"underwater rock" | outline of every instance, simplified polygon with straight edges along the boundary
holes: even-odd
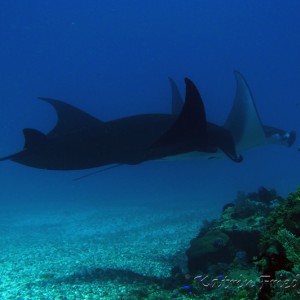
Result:
[[[276,300],[283,299],[299,299],[300,253],[300,188],[285,199],[277,195],[276,191],[260,188],[257,193],[239,193],[236,200],[228,204],[224,205],[222,214],[218,220],[205,221],[196,238],[192,239],[189,248],[186,252],[188,259],[188,267],[192,281],[186,283],[193,292],[193,296],[210,299],[272,299]],[[251,207],[251,212],[245,211],[247,207]]]
[[[234,261],[245,264],[245,257],[249,259],[259,254],[258,244],[263,231],[265,227],[265,219],[273,208],[273,201],[281,201],[275,190],[269,190],[262,187],[255,193],[246,194],[244,193],[238,193],[237,198],[232,202],[224,206],[222,214],[219,220],[205,221],[197,237],[190,241],[190,247],[186,252],[188,259],[188,269],[193,274],[200,272],[207,272],[209,268],[213,270],[212,265],[220,263],[225,263],[229,264]],[[240,259],[236,259],[237,253],[242,254],[244,258]]]
[[[232,258],[227,246],[229,241],[229,236],[219,230],[208,232],[201,237],[196,238],[191,241],[191,246],[186,253],[189,259],[188,262],[188,267],[191,273],[195,273],[198,269],[202,269],[207,270],[209,264],[221,262],[230,262]],[[222,258],[220,261],[220,257]]]
[[[287,199],[282,202],[281,205],[273,209],[266,221],[266,226],[265,230],[262,234],[259,245],[260,251],[258,257],[254,260],[257,268],[261,271],[263,275],[267,275],[274,280],[276,279],[276,274],[281,271],[286,271],[292,274],[299,274],[300,266],[300,187],[296,192],[289,195]],[[275,293],[274,288],[269,285],[265,285],[261,290],[259,295],[261,298],[266,297],[273,297]]]
[[[276,190],[272,189],[268,189],[262,186],[257,190],[259,191],[252,193],[248,193],[248,198],[253,201],[258,201],[262,202],[266,204],[270,204],[270,202],[277,198],[282,198],[278,196]]]

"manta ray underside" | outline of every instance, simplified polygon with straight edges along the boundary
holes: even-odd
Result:
[[[148,114],[136,115],[105,122],[99,120],[75,107],[58,100],[43,98],[39,98],[52,105],[57,114],[57,124],[49,133],[45,134],[35,129],[23,129],[25,140],[24,149],[14,154],[1,158],[0,160],[8,159],[21,164],[36,168],[55,170],[78,170],[114,164],[138,164],[145,161],[164,158],[192,152],[201,152],[213,154],[219,151],[224,153],[234,161],[239,162],[243,159],[235,150],[235,142],[229,130],[221,126],[206,121],[205,109],[200,94],[192,81],[186,78],[186,95],[184,103],[180,104],[180,111],[175,114]]]
[[[241,73],[237,71],[234,72],[237,84],[236,93],[231,110],[223,127],[227,129],[231,132],[235,142],[237,151],[242,152],[248,149],[269,144],[281,144],[290,147],[295,141],[296,137],[296,133],[293,131],[288,132],[284,130],[270,126],[263,125],[259,115],[250,89],[245,79]],[[178,88],[175,82],[169,77],[172,91],[172,110],[173,114],[177,114],[181,109],[183,102]],[[219,152],[212,155],[209,153],[200,153],[202,156],[204,155],[209,158],[220,157],[224,156],[223,153]],[[187,157],[191,155],[187,153]],[[199,156],[199,153],[195,154]]]

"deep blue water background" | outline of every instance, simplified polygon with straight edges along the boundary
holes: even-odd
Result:
[[[253,92],[263,123],[300,132],[300,105],[299,88],[300,76],[299,1],[259,0],[248,1],[230,0],[185,1],[181,0],[166,1],[150,0],[139,1],[93,0],[78,1],[56,0],[32,1],[15,0],[2,3],[0,13],[0,81],[0,113],[0,155],[4,156],[22,149],[24,141],[21,130],[25,127],[32,127],[47,132],[54,126],[56,119],[53,109],[48,105],[37,100],[35,96],[45,96],[61,99],[105,120],[141,113],[170,111],[170,89],[166,78],[171,75],[180,85],[183,94],[184,89],[183,78],[187,76],[194,80],[200,90],[206,105],[208,119],[219,124],[224,123],[236,91],[233,70],[237,69],[244,74]],[[296,188],[299,183],[299,155],[296,144],[291,149],[275,146],[254,149],[244,153],[244,163],[236,164],[227,159],[214,161],[196,160],[169,162],[161,161],[149,162],[136,166],[123,166],[75,183],[71,180],[90,171],[61,172],[32,169],[9,161],[1,162],[0,171],[2,209],[13,207],[18,209],[54,206],[100,206],[110,201],[122,206],[130,203],[189,206],[194,203],[207,206],[214,202],[222,204],[232,200],[238,190],[253,191],[261,185],[275,188],[284,195]]]

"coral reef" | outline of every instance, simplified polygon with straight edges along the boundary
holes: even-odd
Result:
[[[300,188],[295,192],[290,194],[285,201],[271,212],[266,221],[266,226],[259,243],[260,252],[258,258],[255,260],[257,268],[265,275],[269,276],[271,280],[277,280],[278,273],[283,271],[287,273],[296,280],[299,276],[300,266]],[[267,284],[263,286],[260,292],[260,299],[268,299],[276,294],[278,297],[278,292],[273,285]],[[279,293],[282,294],[282,290]]]
[[[191,246],[186,252],[189,259],[188,265],[190,272],[195,273],[199,268],[207,270],[209,264],[215,264],[219,262],[222,255],[222,262],[229,262],[232,260],[230,248],[228,244],[229,240],[229,236],[225,233],[219,230],[215,230],[206,233],[201,237],[196,238],[191,241]],[[201,256],[201,260],[197,259]]]
[[[197,237],[190,242],[190,247],[186,252],[188,259],[188,268],[194,280],[190,286],[190,290],[196,298],[201,295],[204,300],[206,296],[210,299],[257,299],[261,300],[268,299],[298,299],[300,292],[300,188],[285,199],[277,195],[276,191],[261,187],[257,192],[247,194],[239,192],[234,202],[224,205],[221,217],[217,220],[207,221],[201,229]]]
[[[197,237],[191,241],[191,245],[186,253],[188,257],[188,267],[190,272],[194,274],[200,271],[205,272],[214,267],[215,264],[223,263],[227,264],[231,263],[234,259],[246,261],[259,254],[259,250],[258,245],[261,234],[265,227],[264,220],[275,206],[282,202],[282,198],[278,196],[274,190],[269,190],[262,187],[255,193],[246,194],[239,192],[235,201],[224,206],[222,215],[219,220],[207,221],[201,229]]]

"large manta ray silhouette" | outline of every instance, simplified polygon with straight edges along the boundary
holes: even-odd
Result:
[[[282,129],[271,126],[263,125],[263,124],[257,110],[252,93],[243,75],[239,71],[234,71],[237,87],[235,96],[231,110],[223,127],[230,131],[234,139],[236,147],[236,151],[241,152],[256,147],[271,144],[278,144],[290,147],[296,141],[296,133],[293,131],[288,132]],[[169,77],[172,91],[172,114],[178,114],[181,110],[183,105],[183,101],[178,88],[174,80]],[[175,157],[184,159],[194,157],[203,156],[207,158],[217,158],[224,157],[224,152],[218,151],[215,153],[201,153],[197,152],[189,153]]]
[[[213,123],[207,122],[205,110],[201,97],[195,85],[190,79],[185,78],[186,96],[180,112],[175,114],[143,114],[118,119],[107,122],[103,122],[84,112],[79,109],[58,100],[46,98],[40,98],[53,106],[56,111],[58,117],[56,126],[49,133],[45,134],[35,129],[24,128],[25,143],[23,151],[1,158],[0,160],[10,159],[15,162],[32,167],[53,170],[75,170],[91,168],[112,164],[138,164],[150,160],[159,159],[191,152],[197,152],[214,153],[220,150],[235,162],[240,162],[243,158],[236,153],[234,140],[229,130]]]

